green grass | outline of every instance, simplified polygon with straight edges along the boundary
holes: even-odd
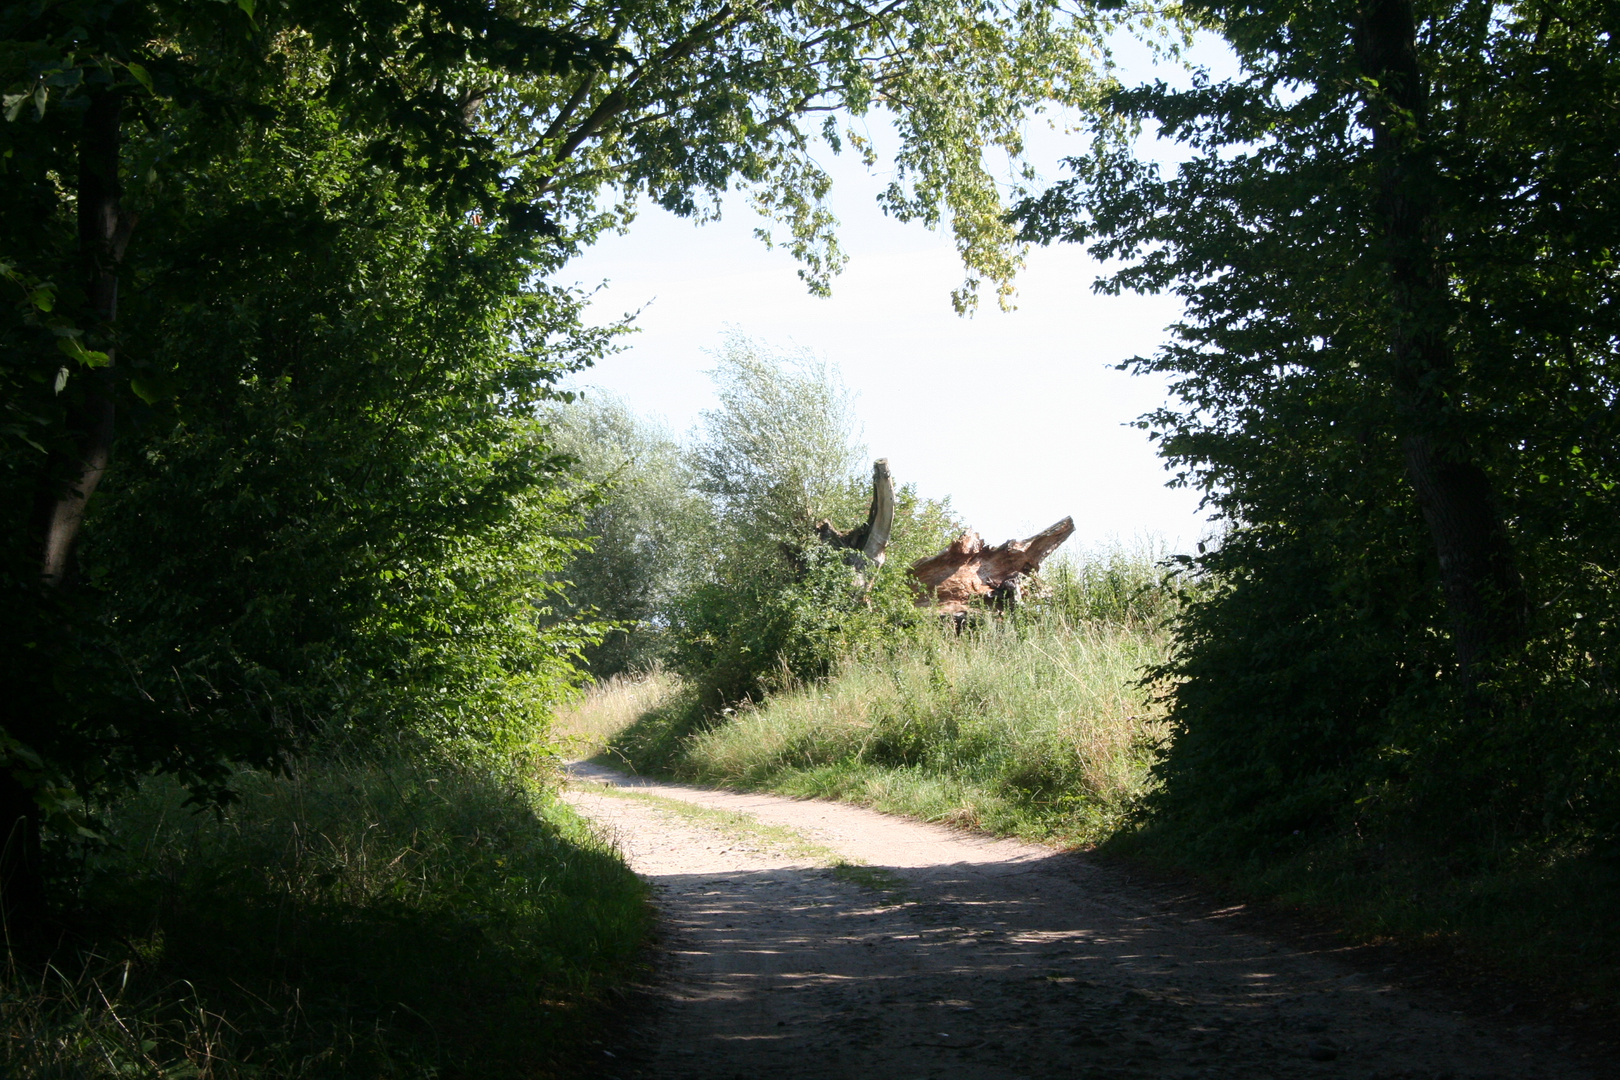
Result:
[[[88,855],[74,924],[84,930],[44,974],[11,970],[0,987],[0,1074],[62,1078],[522,1077],[570,1074],[614,987],[633,971],[650,926],[644,886],[568,808],[513,778],[453,762],[306,762],[291,779],[251,773],[238,778],[242,799],[220,816],[185,808],[181,791],[157,781],[107,814],[113,845]]]
[[[679,679],[655,665],[650,670],[616,675],[588,687],[556,715],[550,733],[558,751],[570,757],[588,758],[601,753],[611,738],[638,718],[670,697],[678,685]]]
[[[959,637],[948,629],[906,640],[885,655],[847,661],[825,682],[793,688],[717,717],[703,715],[678,688],[610,739],[598,761],[701,783],[847,800],[924,819],[1049,841],[1086,843],[1111,833],[1143,789],[1153,746],[1162,733],[1162,722],[1136,684],[1144,667],[1162,658],[1162,637],[1141,627],[1074,624],[1051,618],[1019,625],[993,620]]]

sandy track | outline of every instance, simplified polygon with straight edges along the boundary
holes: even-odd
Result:
[[[1056,1077],[1415,1080],[1608,1077],[1615,1062],[1582,1062],[1548,1029],[1465,1015],[1351,967],[1327,949],[1304,949],[1265,939],[1085,858],[1016,842],[974,837],[845,805],[666,785],[579,763],[570,767],[569,801],[615,837],[633,867],[654,885],[668,960],[652,1006],[603,1057],[603,1076],[759,1080],[778,1077],[883,1079]],[[837,855],[873,870],[829,870]]]

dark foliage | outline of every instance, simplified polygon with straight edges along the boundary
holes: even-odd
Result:
[[[1163,823],[1225,858],[1264,855],[1318,829],[1396,829],[1420,819],[1439,839],[1604,853],[1620,834],[1620,705],[1614,686],[1620,553],[1614,427],[1620,420],[1620,387],[1614,372],[1620,195],[1611,165],[1620,143],[1620,66],[1613,4],[1419,5],[1414,41],[1421,82],[1417,111],[1398,109],[1399,81],[1368,82],[1367,27],[1391,5],[1205,7],[1244,61],[1237,79],[1121,91],[1115,104],[1194,152],[1170,174],[1107,142],[1073,165],[1077,176],[1020,209],[1030,236],[1088,243],[1097,255],[1126,261],[1102,289],[1173,290],[1187,301],[1187,315],[1164,350],[1131,366],[1171,377],[1181,404],[1143,420],[1185,483],[1201,488],[1229,525],[1224,541],[1195,561],[1215,586],[1187,605],[1174,661],[1160,674],[1175,711],[1176,737],[1161,766]],[[1525,630],[1474,636],[1499,643],[1485,661],[1462,648],[1469,626],[1411,448],[1421,438],[1441,447],[1441,465],[1475,470],[1532,605]],[[1420,294],[1400,274],[1415,244],[1436,268],[1439,285]],[[1391,192],[1423,209],[1420,234],[1396,236],[1390,225]],[[1447,356],[1415,378],[1402,350],[1421,337]],[[1508,621],[1514,600],[1483,577],[1480,595]]]

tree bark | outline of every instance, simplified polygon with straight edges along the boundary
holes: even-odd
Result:
[[[118,269],[133,221],[121,214],[119,166],[121,131],[121,95],[115,90],[92,92],[81,133],[77,198],[78,239],[81,273],[90,317],[86,329],[100,330],[106,338],[107,365],[87,371],[69,371],[69,377],[83,382],[67,395],[67,439],[64,446],[47,455],[37,487],[32,526],[39,552],[40,586],[37,612],[42,618],[52,605],[52,599],[72,577],[74,552],[88,502],[109,465],[114,433],[111,329],[117,317]],[[8,943],[22,945],[41,939],[47,915],[44,870],[41,860],[42,814],[31,785],[13,771],[0,772],[0,914],[4,917]],[[42,719],[36,715],[6,718],[13,735],[26,740]],[[48,687],[51,676],[47,669],[36,676]]]
[[[79,374],[87,384],[81,393],[72,395],[68,419],[71,448],[47,461],[36,512],[42,536],[41,577],[47,587],[59,586],[70,573],[74,548],[83,522],[86,505],[109,465],[114,433],[114,406],[110,384],[116,349],[108,343],[106,367]],[[98,329],[109,331],[116,321],[120,263],[129,230],[120,208],[121,187],[119,172],[121,124],[121,94],[104,90],[91,96],[80,144],[77,219],[81,271],[90,314]]]
[[[1424,142],[1428,138],[1427,93],[1417,60],[1415,15],[1410,0],[1370,0],[1361,8],[1357,47],[1359,67],[1374,86],[1365,92],[1379,169],[1376,211],[1386,247],[1388,295],[1392,316],[1390,351],[1395,405],[1405,469],[1432,538],[1451,625],[1459,673],[1465,685],[1472,685],[1483,665],[1521,645],[1528,631],[1528,603],[1507,530],[1497,507],[1490,479],[1476,461],[1465,435],[1457,430],[1457,363],[1448,338],[1452,319],[1449,287],[1439,264],[1433,236],[1439,211],[1435,163]]]

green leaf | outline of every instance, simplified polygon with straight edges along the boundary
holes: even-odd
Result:
[[[149,74],[142,65],[131,62],[124,65],[130,74],[149,94],[156,94]]]
[[[90,368],[106,367],[112,360],[107,352],[87,349],[78,341],[76,336],[62,336],[57,339],[58,350]]]
[[[178,389],[178,380],[168,373],[147,373],[133,375],[130,380],[131,391],[144,402],[150,405],[176,396]]]

